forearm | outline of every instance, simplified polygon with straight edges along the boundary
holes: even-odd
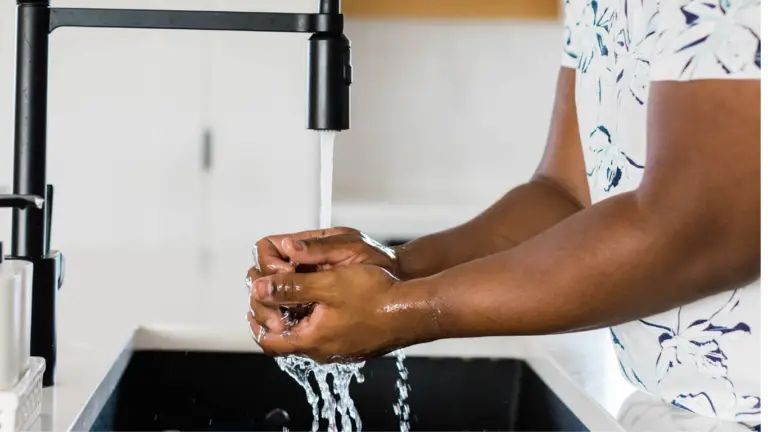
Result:
[[[629,193],[607,200],[575,215],[543,234],[515,248],[452,268],[431,277],[403,283],[396,292],[400,303],[413,306],[403,312],[422,324],[410,326],[415,342],[444,338],[504,335],[537,335],[583,330],[617,324],[659,313],[721,291],[738,287],[759,276],[759,246],[743,246],[744,242],[717,239],[735,238],[733,233],[716,228],[723,225],[710,219],[672,218],[651,214],[641,208],[635,193]]]
[[[409,279],[430,276],[455,266],[509,249],[539,234],[582,209],[581,205],[566,193],[547,181],[537,178],[512,190],[491,207],[473,220],[454,228],[417,239],[396,249],[400,270],[400,278]]]
[[[514,189],[478,217],[456,228],[418,239],[398,249],[402,277],[406,279],[430,276],[457,265],[509,249],[534,237],[581,210],[590,202],[582,153],[575,104],[575,74],[572,69],[562,68],[558,77],[556,95],[547,142],[541,162],[532,180]]]

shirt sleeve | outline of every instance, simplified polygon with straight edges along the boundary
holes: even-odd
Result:
[[[760,79],[761,65],[761,0],[735,0],[725,1],[685,0],[660,0],[656,23],[656,28],[651,30],[657,32],[657,41],[651,60],[650,77],[652,81],[686,81],[702,79]]]
[[[580,36],[582,28],[581,15],[578,10],[579,5],[583,6],[584,0],[564,0],[564,14],[563,45],[561,66],[576,69],[580,53],[580,48],[583,44]]]

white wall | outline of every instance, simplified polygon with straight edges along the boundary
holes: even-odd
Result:
[[[348,20],[347,33],[352,41],[355,71],[352,130],[342,133],[336,148],[335,201],[366,202],[485,205],[530,176],[541,154],[548,125],[560,52],[561,31],[558,22],[493,22]],[[58,73],[52,80],[51,111],[62,114],[51,119],[49,131],[59,131],[48,140],[59,163],[48,172],[62,187],[59,198],[76,192],[66,186],[79,184],[77,165],[67,167],[59,162],[74,148],[85,149],[72,143],[52,144],[64,138],[105,136],[112,125],[104,123],[87,130],[87,120],[78,120],[72,102],[60,105],[77,94],[59,83],[72,83],[77,77],[76,63],[66,61],[59,50],[52,58],[52,70]],[[0,2],[0,186],[12,183],[14,25],[14,2]],[[91,71],[82,89],[99,90],[81,99],[90,107],[99,102],[112,113],[147,111],[142,129],[159,133],[161,110],[174,110],[173,104],[151,102],[151,92],[118,84],[117,93],[108,95],[110,86],[101,74]],[[117,214],[106,222],[100,217],[92,221],[91,228],[107,237],[121,234],[126,242],[138,236],[178,240],[176,232],[149,220],[145,223],[157,229],[139,233],[126,228],[139,216],[129,212]],[[270,130],[274,137],[259,136],[267,156],[275,145],[285,141],[284,129],[296,128],[295,115],[284,115]],[[121,185],[120,196],[124,197],[142,193],[125,189],[136,183],[113,165],[111,183]],[[278,180],[284,190],[299,190],[317,187],[307,184],[306,176],[291,175]],[[68,214],[74,217],[77,197],[68,197],[69,206],[58,200],[60,224]],[[227,115],[227,106],[200,106],[202,117]],[[181,148],[197,139],[197,129],[191,128],[188,136],[173,135]],[[137,58],[156,60],[169,51],[156,46]],[[69,38],[77,30],[68,30],[54,38],[57,46],[73,45]],[[0,211],[0,239],[7,238],[9,213]],[[121,154],[113,153],[114,162],[132,160],[139,156],[126,153],[130,147],[122,146]],[[105,54],[98,40],[86,44],[92,54]],[[194,79],[205,80],[197,70],[182,77],[189,87]],[[178,102],[178,106],[188,110],[198,101],[193,98]],[[60,227],[53,233],[58,245],[65,230]],[[60,6],[80,5],[75,0],[54,2]],[[139,7],[155,7],[155,0],[145,0]],[[193,35],[173,35],[166,38],[193,39]],[[82,63],[93,66],[93,60],[83,56]],[[223,8],[227,0],[216,0],[216,7]],[[131,175],[135,176],[140,164],[135,162]],[[260,81],[257,67],[251,80]],[[182,91],[182,82],[173,82],[176,89]],[[84,155],[72,154],[73,163]],[[188,67],[196,67],[190,54]],[[143,35],[141,43],[152,44]],[[144,106],[122,106],[130,102]],[[145,82],[153,82],[150,72]],[[264,57],[254,55],[254,62]],[[168,218],[158,214],[156,219]]]
[[[560,59],[561,28],[558,22],[467,22],[445,21],[419,22],[351,20],[346,28],[353,45],[353,63],[355,70],[352,129],[342,134],[337,150],[335,198],[346,201],[383,201],[399,203],[471,204],[492,202],[511,187],[528,179],[542,153],[549,122],[555,82]]]
[[[15,1],[1,1],[0,6],[0,193],[9,193],[12,182],[13,134],[13,111],[14,101],[13,97],[14,79],[14,69],[15,39],[12,31],[7,30],[15,28]],[[11,210],[0,210],[0,241],[10,241],[10,230]],[[10,251],[10,245],[6,244],[6,251]]]

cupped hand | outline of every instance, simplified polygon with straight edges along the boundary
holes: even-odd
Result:
[[[281,273],[254,280],[251,291],[252,309],[249,320],[257,341],[264,351],[273,355],[285,355],[294,354],[310,357],[319,363],[359,361],[388,353],[411,342],[410,323],[405,322],[402,312],[406,309],[397,302],[399,281],[388,271],[381,267],[372,265],[349,265],[312,273]],[[308,315],[293,326],[286,326],[274,309],[308,304],[312,305]]]
[[[257,242],[254,254],[258,269],[265,275],[297,272],[297,266],[301,266],[304,272],[308,272],[329,269],[336,266],[356,264],[368,264],[382,267],[395,275],[399,275],[399,268],[396,256],[393,250],[378,243],[359,231],[348,228],[333,228],[324,230],[314,230],[291,234],[269,236]]]

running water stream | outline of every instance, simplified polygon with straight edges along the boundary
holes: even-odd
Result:
[[[397,369],[398,369],[398,378],[396,382],[397,396],[397,403],[393,406],[395,414],[399,417],[401,432],[409,432],[410,428],[409,418],[410,416],[410,408],[407,403],[407,399],[410,388],[407,382],[408,378],[408,371],[404,364],[404,361],[406,357],[405,353],[402,349],[395,352]]]
[[[282,370],[290,375],[305,391],[313,413],[312,431],[317,432],[320,427],[320,420],[324,419],[328,424],[327,430],[333,432],[352,432],[354,423],[354,430],[362,431],[362,421],[349,392],[349,388],[353,377],[360,384],[364,380],[361,370],[365,363],[321,365],[308,358],[296,356],[276,358],[277,363]],[[321,147],[320,186],[320,228],[331,228],[332,202],[333,160],[335,138],[336,132],[323,130],[320,134]],[[396,352],[398,372],[398,379],[396,385],[398,400],[394,407],[395,413],[399,416],[401,432],[409,432],[409,409],[406,400],[408,394],[407,371],[404,364],[405,353],[401,350]],[[310,380],[313,374],[320,394],[316,393]],[[284,319],[291,321],[290,312],[284,311]]]

